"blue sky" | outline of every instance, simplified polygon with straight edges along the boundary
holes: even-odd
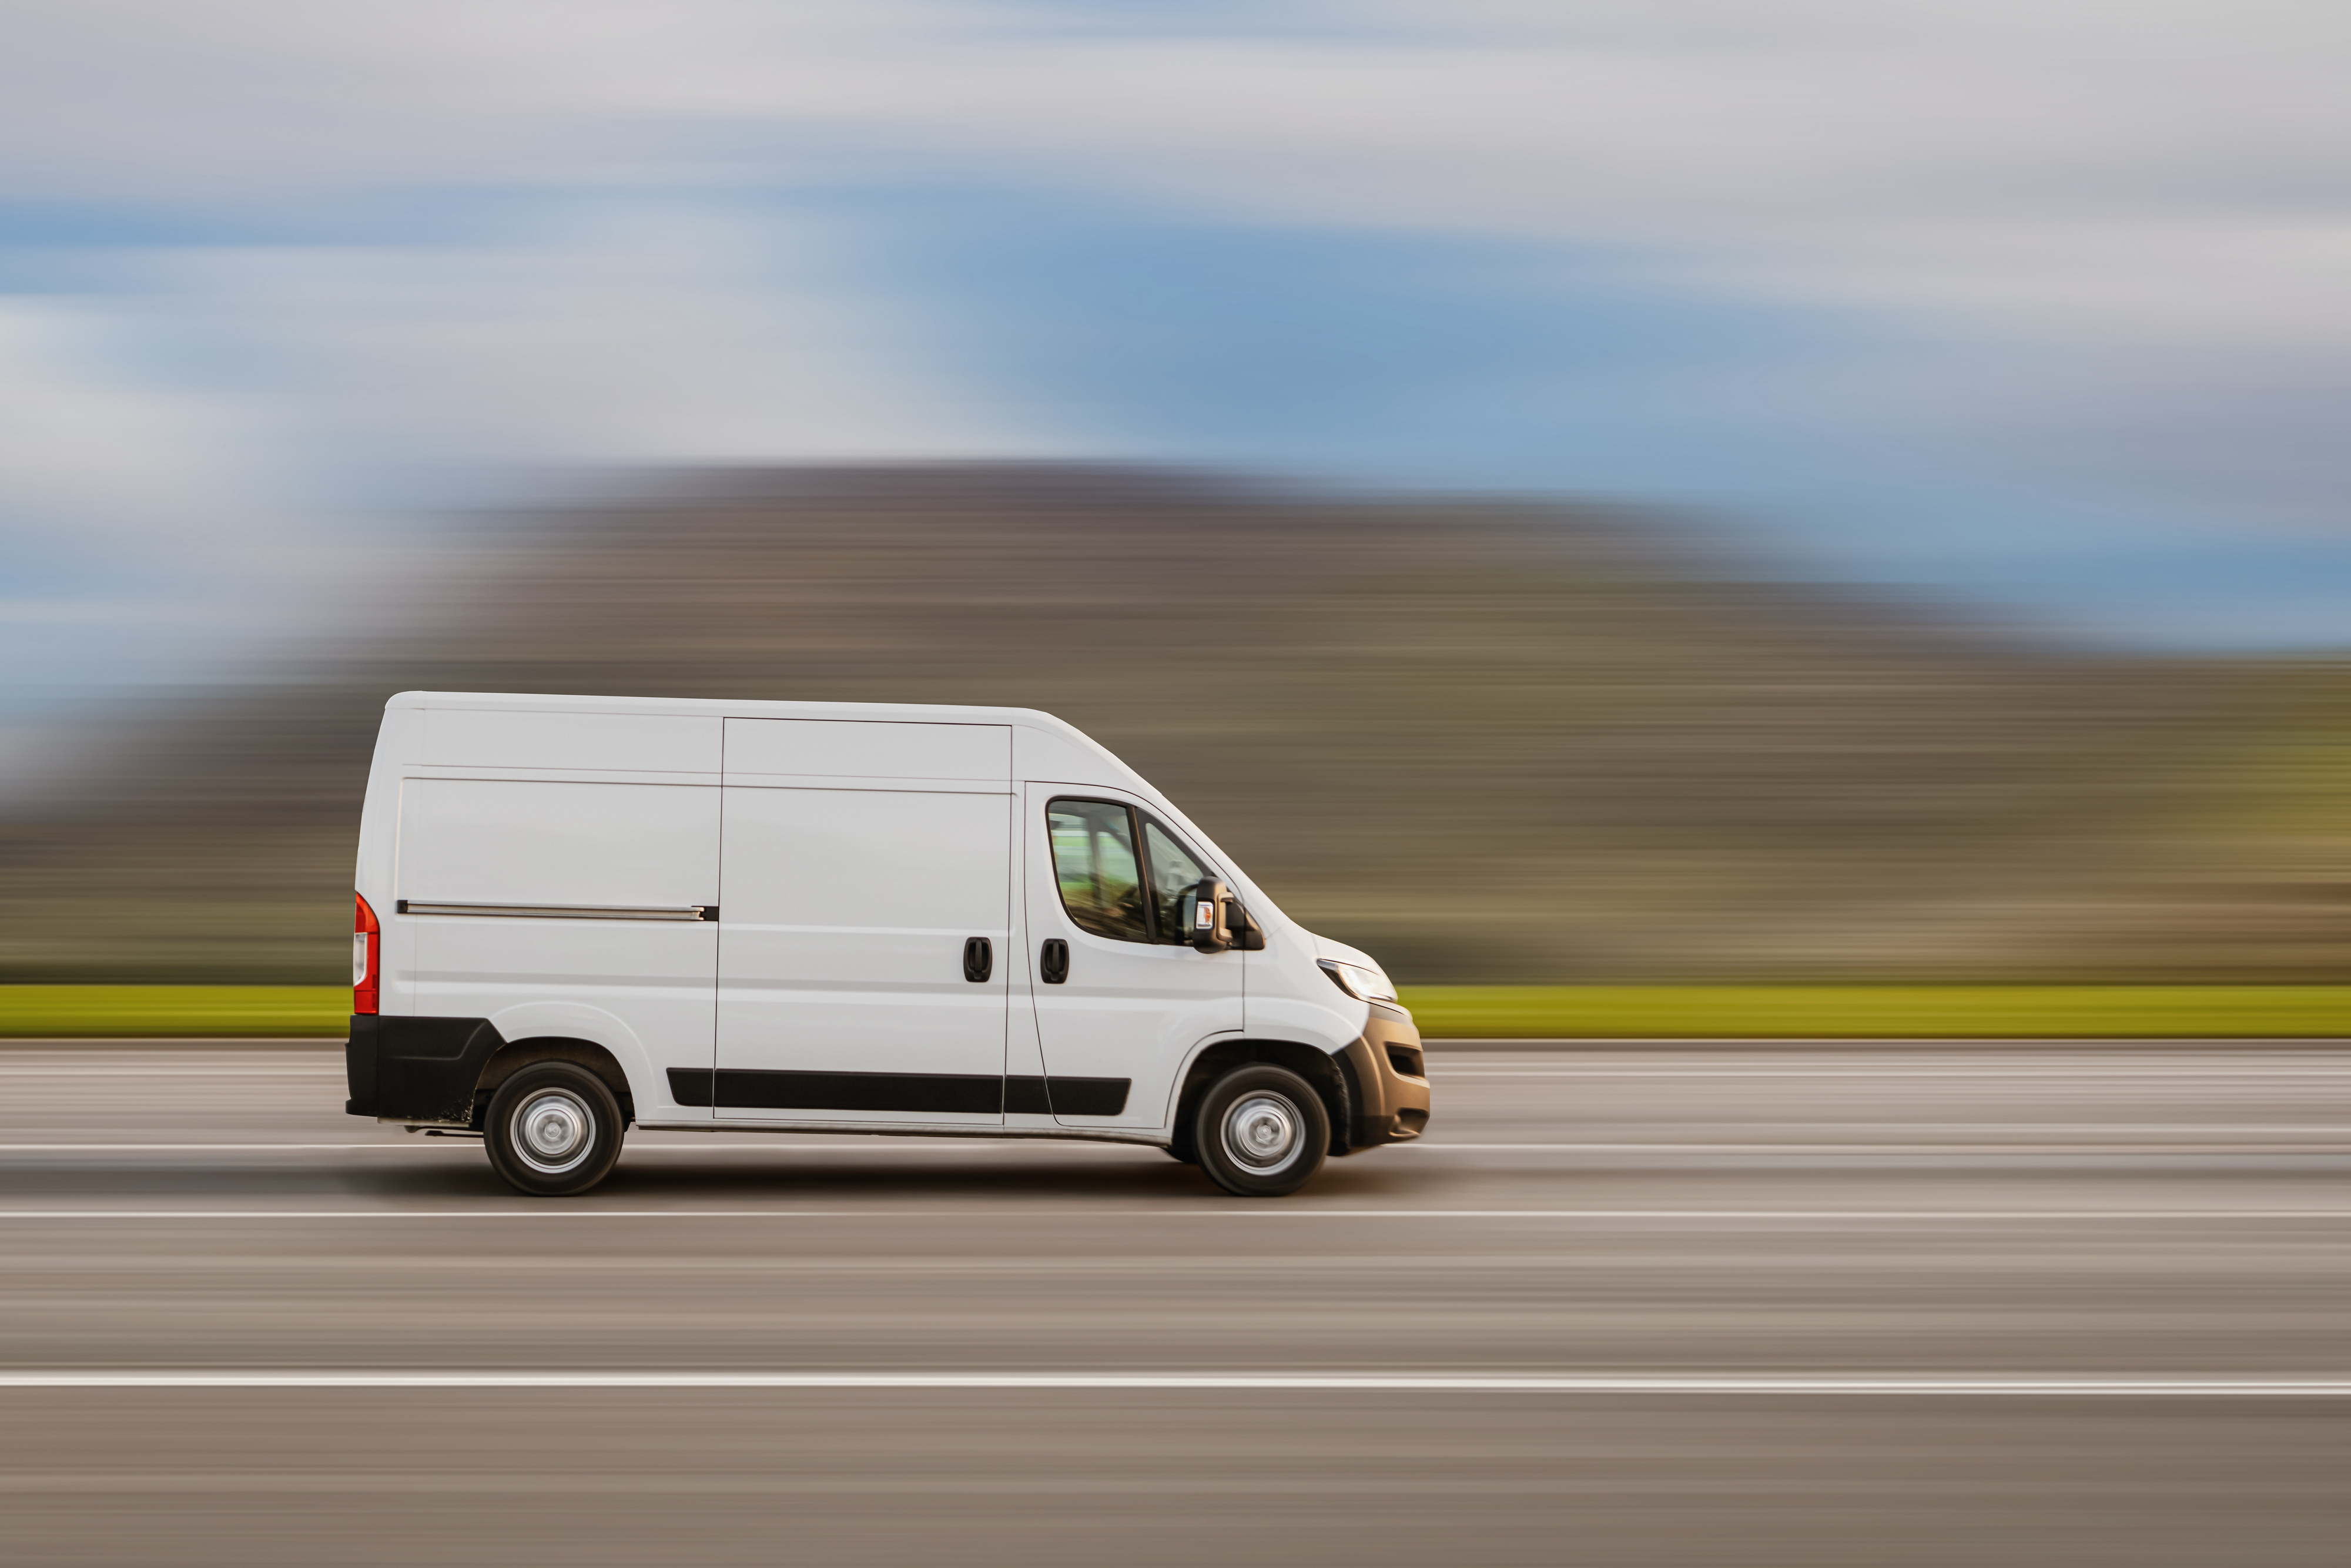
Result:
[[[2082,637],[2153,645],[2342,648],[2351,612],[2351,22],[2305,4],[1750,0],[1155,6],[641,0],[381,8],[256,0],[19,0],[0,79],[0,744],[30,747],[38,716],[107,689],[212,677],[358,613],[472,508],[575,486],[580,471],[666,463],[1015,457],[1202,462],[1347,486],[1635,498],[1729,521],[1784,570],[1951,596]]]

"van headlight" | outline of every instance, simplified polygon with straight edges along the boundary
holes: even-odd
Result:
[[[1369,1002],[1397,1003],[1395,987],[1385,974],[1377,968],[1333,960],[1318,960],[1319,966],[1336,986],[1351,997]]]

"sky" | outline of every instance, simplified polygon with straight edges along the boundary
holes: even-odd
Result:
[[[1626,498],[1726,521],[1790,572],[1939,594],[2089,639],[2156,647],[2340,650],[2351,635],[2351,10],[2275,0],[1598,0],[1081,5],[760,0],[411,0],[397,8],[310,0],[0,0],[0,747],[29,748],[44,716],[99,692],[210,678],[394,596],[416,546],[602,471],[674,463],[1053,458],[1203,464],[1360,487]]]

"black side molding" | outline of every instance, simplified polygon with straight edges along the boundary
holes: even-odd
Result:
[[[679,1105],[738,1110],[830,1110],[944,1114],[997,1114],[1004,1112],[1114,1117],[1123,1112],[1132,1084],[1129,1079],[859,1072],[671,1068],[666,1071],[672,1095]]]
[[[1123,1113],[1132,1080],[1060,1076],[1013,1076],[1007,1079],[1006,1111],[1009,1113],[1069,1115],[1115,1116]]]
[[[1054,1115],[1115,1116],[1123,1113],[1131,1086],[1130,1079],[1049,1076],[1044,1082]]]
[[[1002,1106],[1003,1079],[993,1075],[983,1075],[686,1069],[668,1069],[673,1096],[680,1104],[728,1109],[868,1111],[945,1114],[998,1114]]]

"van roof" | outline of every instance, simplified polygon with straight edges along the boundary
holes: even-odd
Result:
[[[1083,732],[1050,713],[1028,708],[946,705],[775,701],[759,699],[643,697],[541,694],[406,691],[390,697],[386,709],[455,708],[541,712],[622,713],[912,722],[1026,725],[1096,745]]]
[[[1120,758],[1073,725],[1042,710],[1015,707],[874,703],[797,702],[746,699],[644,697],[570,695],[407,691],[387,699],[386,710],[459,709],[509,712],[664,715],[749,718],[789,718],[850,721],[1018,726],[1041,731],[1097,758],[1113,771],[1102,780],[1156,797],[1158,792]]]

